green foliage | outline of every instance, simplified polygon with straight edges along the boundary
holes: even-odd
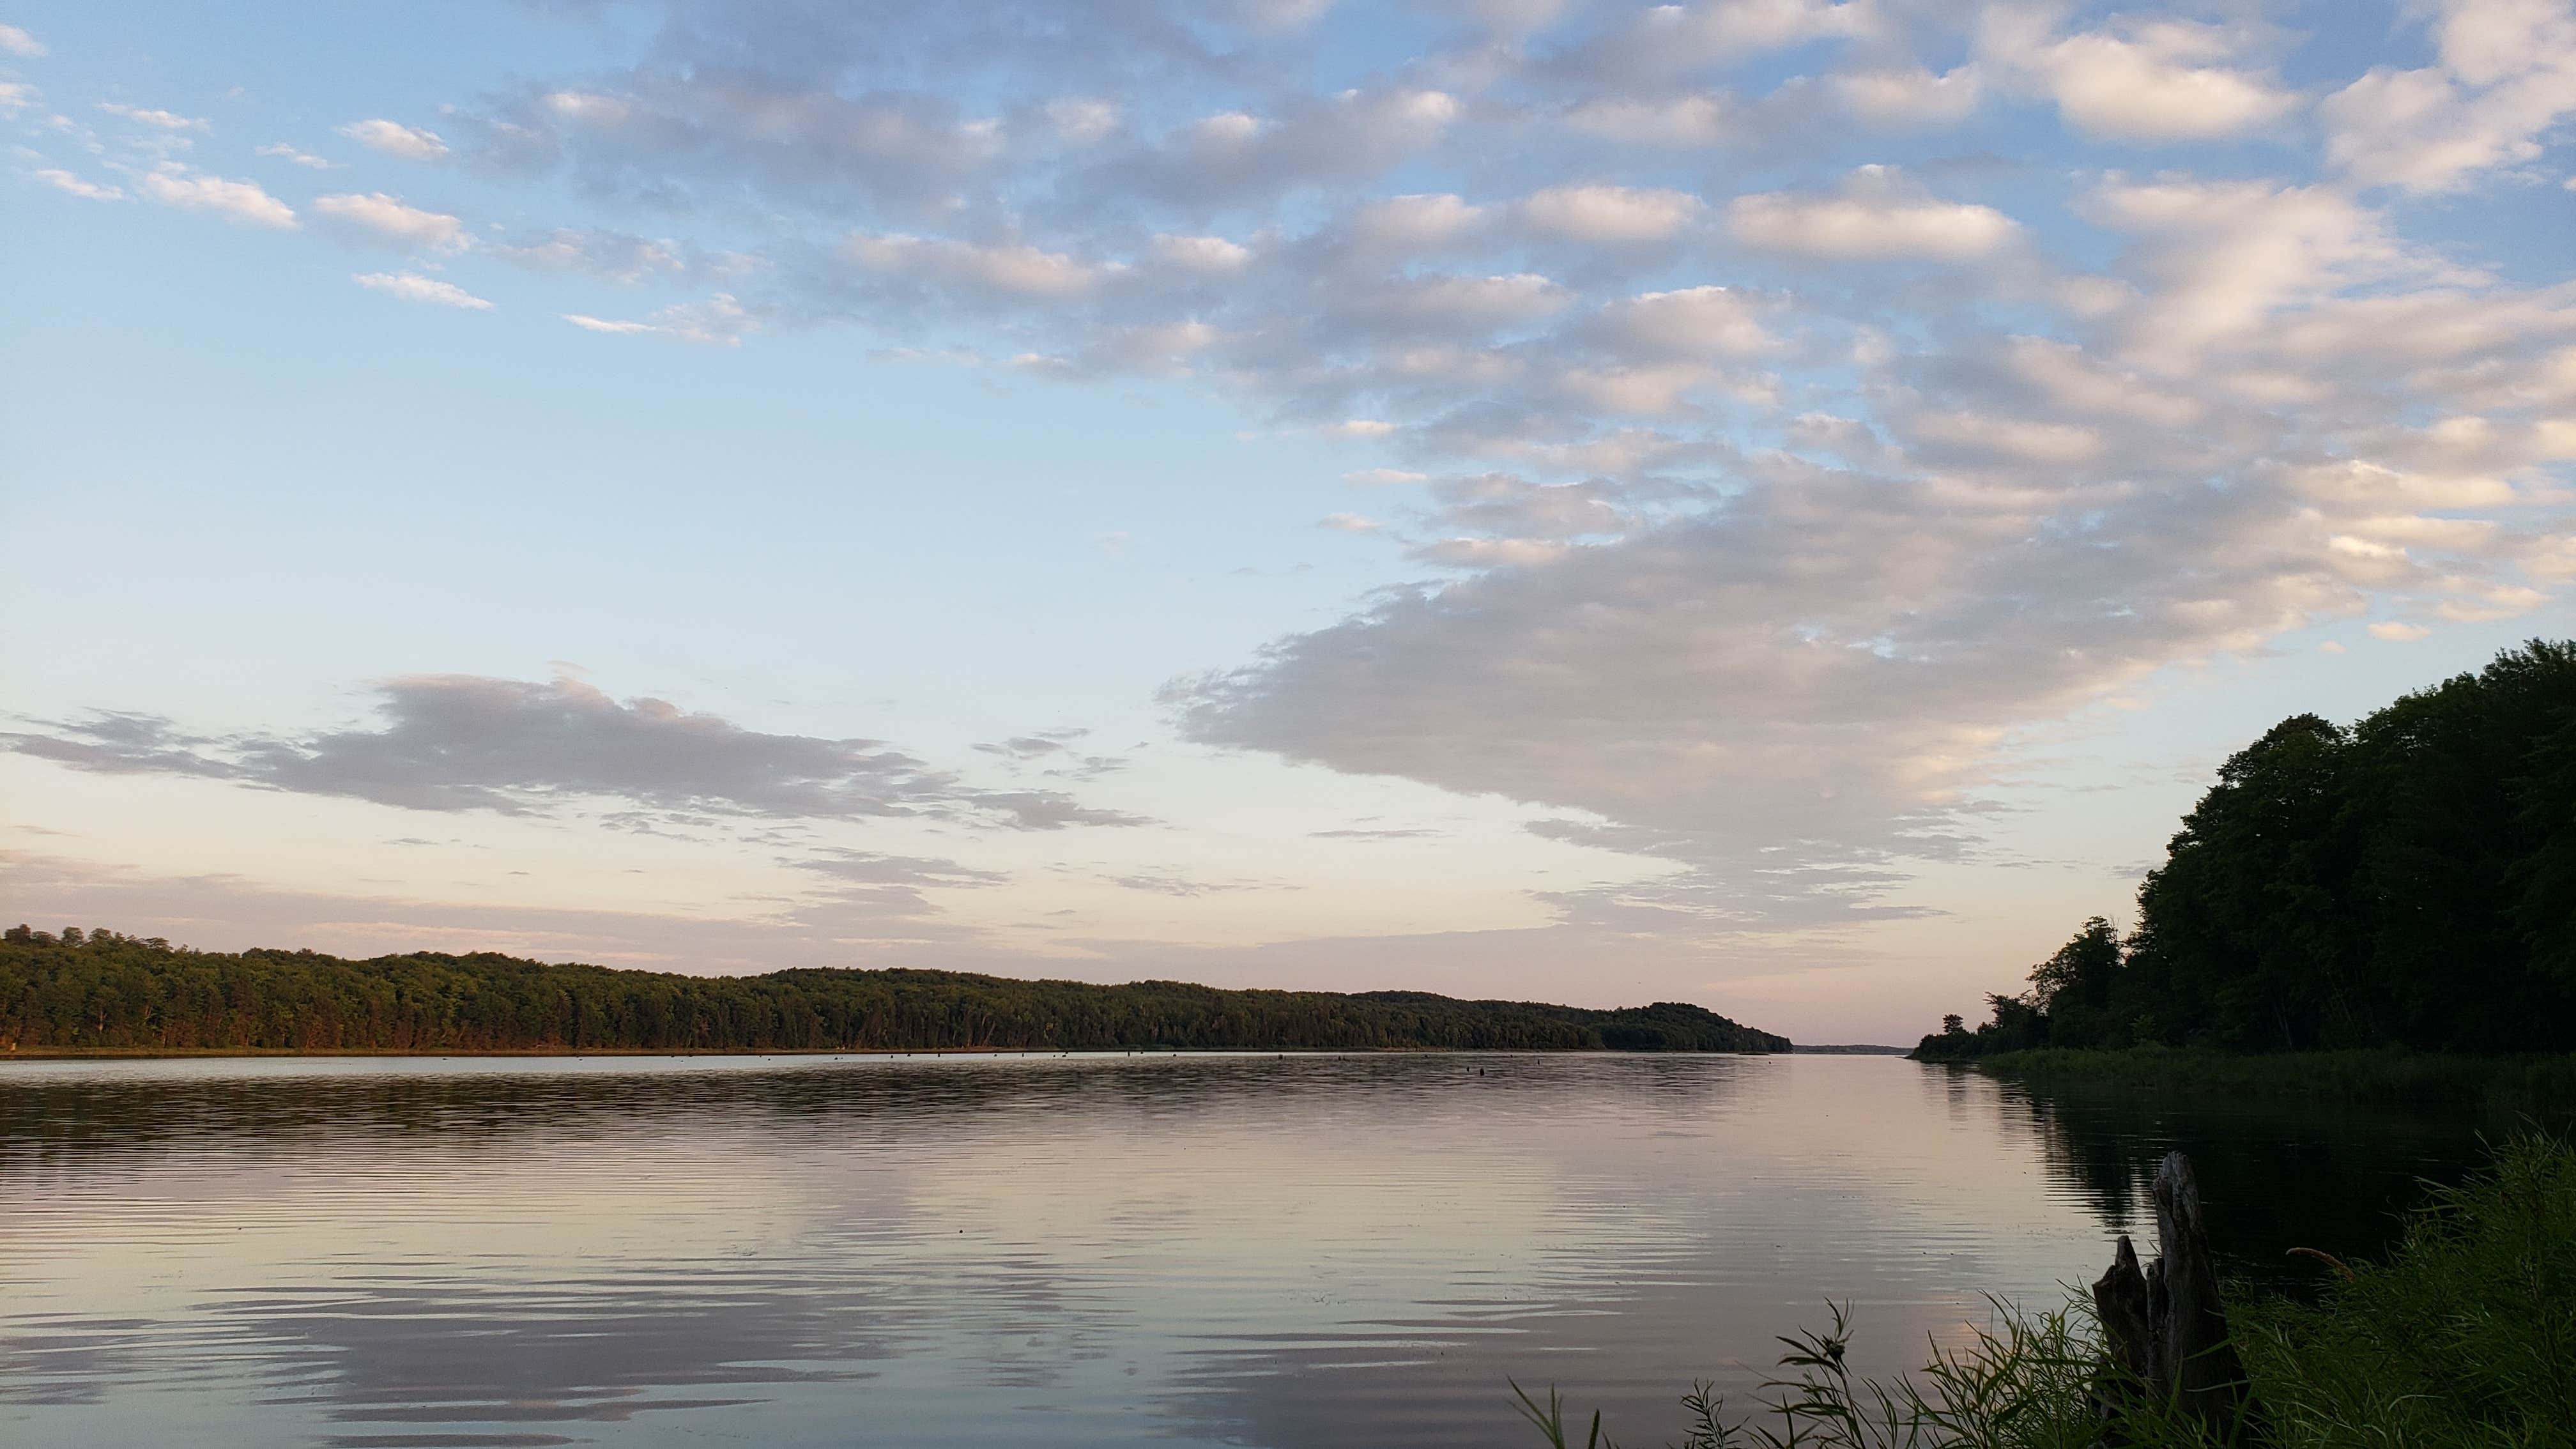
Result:
[[[2460,1188],[2434,1191],[2386,1265],[2350,1267],[2324,1260],[2340,1278],[2314,1306],[2272,1295],[2231,1310],[2230,1333],[2246,1365],[2259,1423],[2243,1436],[2279,1449],[2568,1449],[2576,1444],[2576,1152],[2566,1140],[2525,1133],[2498,1150],[2490,1171]],[[1846,1309],[1833,1309],[1833,1329],[1785,1338],[1784,1374],[1763,1384],[1754,1415],[1736,1420],[1705,1383],[1683,1397],[1686,1449],[2081,1449],[2112,1443],[2132,1449],[2226,1449],[2227,1441],[2169,1404],[2125,1392],[2104,1359],[2089,1304],[2078,1299],[2064,1314],[2030,1314],[1997,1303],[1995,1324],[1957,1351],[1938,1348],[1920,1372],[1891,1381],[1855,1379],[1847,1366],[1850,1323]],[[1567,1446],[1562,1399],[1552,1388],[1543,1407],[1515,1383],[1521,1409],[1556,1449]],[[1590,1446],[1613,1449],[1596,1414]]]
[[[2565,1142],[2525,1134],[2500,1149],[2492,1172],[2458,1189],[2442,1189],[2410,1220],[2400,1247],[2386,1266],[2357,1265],[2314,1308],[2269,1298],[2234,1316],[2235,1336],[2281,1444],[2334,1449],[2374,1449],[2383,1445],[2576,1446],[2576,1155]]]
[[[2448,1052],[2542,1052],[2576,1050],[2576,643],[2534,640],[2485,667],[2400,699],[2346,730],[2314,715],[2292,716],[2226,762],[2139,891],[2139,925],[2124,945],[2100,917],[2034,971],[2026,994],[1993,997],[1987,1026],[1926,1036],[1917,1055],[1947,1060],[2048,1047],[2193,1046],[2259,1052],[2395,1047]]]
[[[79,1049],[451,1052],[532,1050],[1333,1049],[1422,1048],[1776,1052],[1791,1043],[1685,1003],[1607,1011],[1399,992],[1348,994],[1218,989],[1165,981],[1109,986],[912,970],[789,970],[756,977],[699,977],[536,962],[492,954],[419,953],[354,961],[302,951],[199,952],[103,931],[38,932],[19,925],[0,938],[0,1050]]]

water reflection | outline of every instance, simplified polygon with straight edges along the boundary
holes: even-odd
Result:
[[[2163,1153],[2177,1148],[2191,1153],[2207,1210],[2213,1246],[2237,1275],[2276,1289],[2315,1285],[2317,1268],[2289,1258],[2288,1249],[2304,1245],[2347,1258],[2379,1256],[2393,1246],[2405,1212],[2423,1200],[2425,1182],[2455,1183],[2485,1161],[2484,1141],[2515,1129],[2516,1121],[2452,1109],[2395,1109],[2277,1099],[2159,1101],[2123,1091],[2046,1090],[1980,1081],[1966,1091],[1992,1091],[2036,1126],[2051,1175],[2072,1190],[2107,1224],[2126,1225],[2146,1243],[2153,1236],[2150,1182]],[[1927,1068],[1964,1076],[1965,1068]]]
[[[1892,1369],[1982,1314],[1985,1292],[2045,1301],[2097,1271],[2163,1141],[2191,1138],[2220,1225],[2259,1258],[2274,1236],[2348,1251],[2306,1211],[2271,1213],[2264,1184],[2284,1163],[2365,1218],[2374,1185],[2467,1161],[2468,1125],[2192,1118],[2001,1091],[1990,1081],[1877,1058],[1373,1056],[7,1064],[0,1086],[0,1430],[32,1442],[384,1445],[616,1443],[1436,1445],[1518,1443],[1502,1382],[1557,1383],[1646,1443],[1674,1432],[1674,1394],[1699,1376],[1741,1389],[1762,1375],[1773,1333],[1818,1318],[1825,1297],[1859,1302],[1866,1368]]]

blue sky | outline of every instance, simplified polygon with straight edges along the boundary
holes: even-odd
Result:
[[[2550,0],[2129,7],[1887,0],[860,6],[673,4],[17,7],[0,18],[0,126],[9,132],[5,438],[0,865],[14,912],[217,945],[480,948],[701,971],[832,963],[1705,1004],[1804,1039],[1905,1039],[2128,899],[2217,761],[2287,712],[2353,716],[2530,635],[2568,635],[2576,413],[2576,10]]]

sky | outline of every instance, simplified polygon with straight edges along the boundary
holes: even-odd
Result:
[[[1804,1041],[1907,1041],[2019,979],[2090,914],[2130,923],[2136,885],[2221,760],[2289,713],[2350,719],[2531,637],[2576,635],[2576,2],[2077,4],[1992,0],[804,3],[6,4],[0,7],[0,529],[0,913],[226,948],[475,949],[704,973],[836,964],[1630,1003],[1687,1000]]]

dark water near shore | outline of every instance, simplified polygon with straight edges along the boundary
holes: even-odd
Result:
[[[1771,1335],[1823,1320],[1826,1298],[1855,1303],[1864,1368],[1894,1370],[1987,1320],[1986,1293],[2049,1306],[2107,1262],[2113,1233],[2138,1226],[2146,1176],[2169,1145],[2194,1152],[2225,1252],[2273,1276],[2286,1246],[2376,1252],[2419,1175],[2453,1178],[2477,1157],[2476,1122],[2361,1113],[2037,1099],[1972,1074],[1879,1057],[1390,1056],[878,1059],[304,1060],[0,1064],[0,1443],[507,1447],[562,1444],[1491,1446],[1533,1443],[1510,1415],[1506,1376],[1604,1408],[1625,1441],[1660,1444],[1679,1430],[1674,1397],[1697,1377],[1749,1389],[1776,1354]]]

